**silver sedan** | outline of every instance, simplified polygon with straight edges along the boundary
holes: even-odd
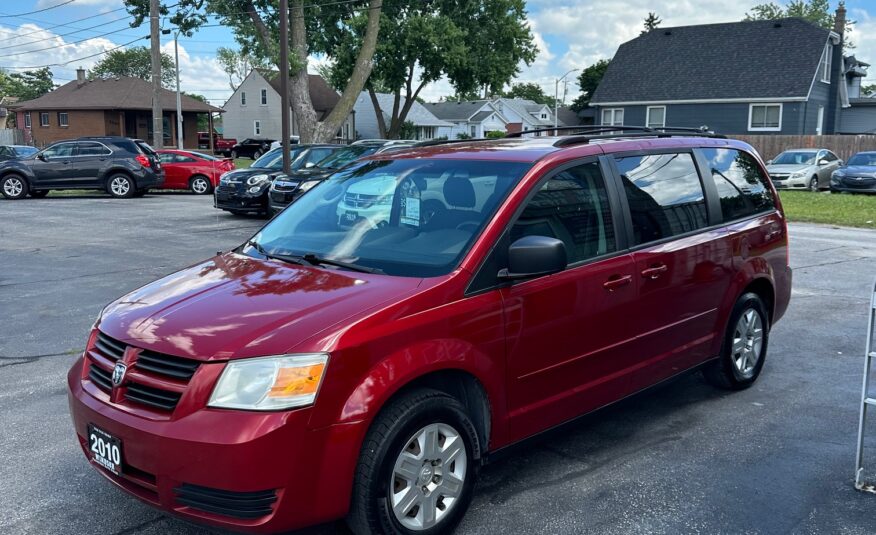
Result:
[[[826,149],[794,149],[784,151],[774,159],[768,162],[767,169],[776,188],[808,189],[812,191],[817,191],[830,188],[830,175],[842,165],[842,161],[831,151]]]

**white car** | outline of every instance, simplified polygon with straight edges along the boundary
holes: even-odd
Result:
[[[270,143],[270,151],[281,147],[282,143],[281,139]],[[290,144],[295,145],[300,143],[300,136],[290,136]]]

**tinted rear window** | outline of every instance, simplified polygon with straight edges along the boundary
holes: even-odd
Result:
[[[706,159],[718,192],[724,222],[747,217],[774,209],[775,205],[770,189],[766,186],[766,180],[756,160],[750,154],[733,149],[710,149],[700,149]]]

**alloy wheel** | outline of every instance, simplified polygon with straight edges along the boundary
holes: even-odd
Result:
[[[740,317],[735,328],[732,341],[731,356],[734,365],[738,373],[744,378],[752,377],[760,359],[763,345],[763,321],[759,313],[751,308],[747,308]]]
[[[199,194],[204,194],[208,191],[209,187],[207,180],[201,177],[196,177],[192,182],[191,186],[194,193]]]
[[[21,195],[24,187],[23,183],[20,178],[14,177],[10,177],[5,181],[3,185],[3,189],[4,193],[10,197],[16,198]]]
[[[120,197],[127,195],[131,188],[130,180],[125,177],[121,176],[116,176],[111,180],[110,187],[113,194]]]
[[[813,177],[810,181],[809,188],[811,191],[816,192],[818,191],[818,181],[817,177]]]
[[[463,490],[466,475],[467,459],[466,447],[462,437],[452,426],[442,423],[433,423],[422,428],[409,438],[395,461],[389,487],[389,504],[395,517],[405,528],[415,531],[421,531],[434,527],[445,518],[459,500]]]

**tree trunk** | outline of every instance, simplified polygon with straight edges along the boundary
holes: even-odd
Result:
[[[379,135],[380,138],[385,139],[387,135],[386,123],[376,93],[372,87],[368,87],[368,92],[375,112]]]
[[[413,90],[414,65],[411,65],[409,69],[406,84],[405,102],[399,111],[398,105],[400,98],[400,93],[401,89],[396,90],[395,95],[395,104],[392,118],[390,131],[387,136],[391,139],[397,139],[400,135],[408,114],[413,106],[420,92],[425,86],[425,81],[421,81],[417,88]]]

